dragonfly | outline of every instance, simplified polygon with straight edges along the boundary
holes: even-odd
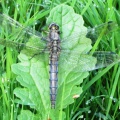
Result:
[[[50,91],[51,108],[55,109],[57,92],[58,82],[58,69],[69,70],[71,67],[73,72],[83,72],[90,71],[108,66],[109,65],[118,61],[119,60],[119,56],[115,53],[111,52],[103,51],[88,52],[88,50],[84,49],[80,49],[76,46],[74,50],[71,50],[72,46],[73,46],[79,43],[82,48],[82,45],[86,45],[88,41],[91,41],[88,36],[95,36],[93,37],[100,35],[100,34],[104,28],[105,29],[104,33],[108,33],[114,30],[113,29],[113,28],[117,28],[117,25],[113,22],[104,23],[96,27],[88,29],[87,33],[86,30],[81,31],[81,33],[75,33],[71,35],[68,37],[61,38],[62,31],[61,33],[60,28],[56,23],[52,23],[48,26],[49,30],[48,35],[44,36],[42,33],[35,30],[29,27],[21,25],[21,24],[10,17],[4,14],[0,14],[0,35],[1,33],[0,40],[0,44],[5,46],[8,47],[16,48],[20,50],[25,54],[30,57],[30,59],[34,58],[35,57],[40,56],[39,58],[40,60],[44,59],[43,62],[49,61],[48,62],[50,68],[49,71]],[[88,38],[88,40],[86,43],[82,43],[84,38]],[[62,67],[62,66],[66,65],[67,63],[68,68],[66,68]],[[45,56],[47,56],[47,59],[45,59]]]

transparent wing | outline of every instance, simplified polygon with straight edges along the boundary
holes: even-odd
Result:
[[[105,67],[113,63],[118,63],[116,62],[120,61],[120,56],[119,56],[115,53],[112,52],[98,51],[97,52],[85,54],[81,54],[72,52],[67,53],[69,54],[64,54],[64,52],[60,54],[59,61],[59,68],[65,71],[65,70],[69,70],[73,72],[81,72],[90,71],[101,68]]]
[[[80,31],[82,32],[77,33],[77,32],[72,34],[71,36],[64,38],[61,41],[61,46],[62,50],[60,54],[59,63],[59,67],[62,69],[67,70],[65,69],[75,72],[82,72],[89,71],[105,67],[111,64],[112,63],[116,63],[120,58],[117,54],[110,52],[94,52],[93,54],[91,53],[88,54],[88,52],[91,48],[90,49],[91,40],[92,39],[96,40],[98,37],[98,36],[102,34],[105,35],[118,29],[118,25],[114,22],[109,22],[100,25],[94,28],[91,28],[87,30],[84,28],[85,29]],[[67,50],[65,49],[68,48]],[[89,39],[90,37],[91,39]],[[87,37],[89,38],[86,38]]]
[[[20,51],[30,57],[35,56],[36,54],[36,56],[40,54],[43,54],[43,52],[49,53],[48,49],[46,48],[47,49],[43,48],[45,49],[41,49],[41,45],[39,41],[35,46],[35,42],[34,44],[33,42],[34,45],[32,45],[32,43],[31,42],[25,43],[27,44],[22,43],[14,42],[16,41],[11,41],[0,38],[0,45],[5,45],[3,46],[14,48]]]
[[[0,29],[1,39],[0,43],[3,45],[11,47],[16,47],[21,48],[25,47],[24,43],[29,42],[27,43],[29,47],[26,47],[30,49],[38,50],[38,45],[39,47],[39,52],[43,50],[44,49],[46,45],[46,41],[41,40],[42,38],[42,36],[40,32],[36,31],[29,27],[25,27],[23,26],[19,23],[13,19],[8,16],[4,14],[0,14]],[[15,41],[17,42],[12,42]]]
[[[84,37],[90,38],[92,41],[93,44],[97,39],[98,37],[101,33],[104,35],[108,35],[108,33],[115,31],[119,28],[118,27],[117,23],[111,21],[111,22],[104,23],[98,26],[93,28],[89,28],[88,30],[86,29],[85,28],[78,33],[78,32],[73,33],[73,31],[71,36],[71,34],[61,40],[61,45],[63,48],[63,49],[67,48],[71,48],[75,46],[77,43],[82,44],[86,44],[86,41],[84,41]]]

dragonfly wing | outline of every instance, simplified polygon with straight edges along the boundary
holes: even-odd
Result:
[[[114,64],[119,62],[120,60],[120,56],[117,54],[113,52],[101,51],[96,51],[96,53],[95,51],[93,55],[97,60],[97,61],[96,65],[94,69],[97,69],[102,68],[114,63]],[[91,54],[91,53],[90,52],[90,54]]]
[[[105,52],[97,51],[97,52],[86,54],[81,54],[74,52],[69,52],[65,54],[66,53],[61,53],[59,59],[59,65],[60,69],[64,70],[63,69],[66,71],[69,70],[73,72],[81,72],[90,71],[101,68],[105,67],[113,63],[115,63],[119,61],[120,59],[120,57],[116,54],[112,52]]]
[[[29,27],[25,27],[21,25],[21,24],[10,17],[4,14],[0,14],[0,32],[1,36],[0,40],[1,38],[0,44],[1,44],[8,47],[13,47],[13,48],[15,47],[20,49],[18,50],[25,49],[30,51],[26,51],[27,54],[31,53],[33,53],[31,54],[36,53],[36,54],[41,52],[45,49],[46,45],[46,41],[42,40],[41,41],[42,37],[42,36],[40,32],[36,31]]]
[[[73,47],[78,43],[82,44],[86,44],[86,41],[83,39],[86,37],[91,39],[93,44],[97,39],[99,35],[103,32],[104,34],[102,35],[108,35],[108,33],[112,32],[118,29],[118,25],[114,22],[111,21],[111,22],[104,23],[98,26],[93,28],[89,28],[88,30],[85,28],[83,29],[79,32],[72,32],[72,36],[71,34],[61,40],[61,45],[64,49],[67,48],[71,49]]]
[[[47,48],[45,49],[41,49],[39,45],[37,44],[39,46],[35,46],[35,47],[31,45],[31,42],[29,46],[29,42],[25,44],[24,43],[20,43],[13,41],[11,41],[3,39],[0,38],[0,45],[3,45],[7,47],[12,47],[13,50],[14,48],[18,50],[22,53],[28,56],[29,59],[30,57],[30,59],[34,57],[36,58],[40,58],[38,59],[43,58],[41,59],[46,58],[47,58],[47,62],[49,59],[48,59],[49,55],[49,52]],[[47,55],[48,57],[46,57]]]

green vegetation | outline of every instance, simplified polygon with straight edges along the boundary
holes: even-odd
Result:
[[[0,45],[0,57],[1,58],[0,65],[1,65],[0,70],[0,91],[1,95],[0,100],[1,105],[0,108],[0,120],[45,120],[49,119],[56,120],[78,120],[82,119],[91,120],[101,119],[106,120],[114,120],[119,119],[120,115],[119,110],[119,94],[120,90],[119,85],[119,79],[120,69],[118,64],[115,65],[114,63],[110,65],[105,68],[98,69],[91,72],[79,72],[75,73],[72,71],[75,67],[71,66],[69,68],[65,62],[63,66],[59,65],[58,93],[57,97],[56,108],[55,110],[50,108],[49,81],[49,70],[48,59],[49,55],[43,56],[36,56],[32,59],[29,59],[30,56],[24,55],[28,51],[25,49],[21,52],[16,50],[16,48],[11,48]],[[106,1],[94,0],[94,2],[91,0],[77,0],[61,2],[56,0],[52,1],[39,1],[17,0],[12,2],[8,0],[9,1],[2,1],[0,4],[0,11],[5,14],[11,17],[15,20],[24,26],[28,26],[33,28],[33,30],[41,31],[47,27],[51,22],[55,22],[60,26],[61,34],[61,38],[67,37],[71,35],[74,41],[73,42],[71,38],[72,45],[68,42],[62,48],[68,47],[71,51],[70,55],[74,54],[74,50],[82,52],[89,52],[91,48],[93,52],[94,51],[112,51],[119,54],[119,39],[120,35],[117,31],[113,31],[105,35],[101,34],[96,41],[95,40],[92,48],[91,44],[91,40],[84,36],[80,36],[77,41],[73,35],[76,30],[79,34],[81,30],[87,33],[86,27],[93,27],[109,21],[115,21],[119,25],[120,18],[119,9],[120,3],[118,0],[114,1],[110,0]],[[6,39],[12,41],[16,41],[23,42],[23,40],[26,40],[28,46],[35,47],[39,41],[39,38],[37,38],[29,36],[29,42],[18,33],[25,29],[18,28],[14,28],[8,29],[7,26],[2,26],[0,29],[1,34],[0,39]],[[80,93],[80,97],[76,99],[72,99],[73,95],[79,95]],[[90,64],[95,64],[94,58],[89,58],[92,60]],[[77,44],[78,40],[86,45]],[[69,60],[67,55],[65,60]],[[78,65],[77,68],[76,70],[80,69]],[[70,28],[68,32],[66,28]],[[34,40],[38,42],[34,43]],[[3,33],[3,28],[5,30]],[[36,47],[39,49],[39,46]]]

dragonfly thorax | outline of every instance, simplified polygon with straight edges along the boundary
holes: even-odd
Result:
[[[59,27],[56,23],[51,23],[49,26],[49,31],[50,29],[49,35],[50,41],[59,41],[60,40],[59,35],[60,34]]]

